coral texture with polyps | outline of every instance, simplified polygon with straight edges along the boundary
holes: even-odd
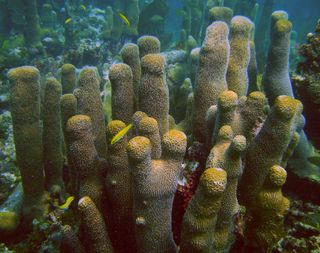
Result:
[[[102,204],[103,182],[101,176],[102,170],[100,166],[98,154],[94,144],[93,129],[90,117],[83,115],[77,115],[70,118],[67,123],[66,130],[66,134],[68,146],[68,151],[70,159],[70,164],[73,169],[77,171],[77,178],[71,179],[77,181],[78,189],[78,197],[80,198],[85,196],[89,196],[100,211],[102,208]]]
[[[135,241],[132,210],[133,200],[131,192],[133,187],[131,180],[131,172],[126,149],[129,137],[125,136],[115,144],[111,144],[112,137],[126,127],[125,123],[119,120],[112,120],[107,126],[106,131],[108,147],[108,154],[107,161],[108,163],[107,176],[105,180],[106,192],[110,208],[107,210],[112,218],[107,226],[110,226],[116,240],[115,245],[119,252],[129,252],[130,250],[135,248]],[[122,243],[122,238],[126,237],[126,243]]]
[[[284,234],[283,223],[285,213],[289,210],[289,200],[282,195],[281,188],[286,179],[286,171],[280,166],[274,165],[269,168],[267,176],[259,193],[256,197],[254,205],[250,210],[251,219],[249,219],[248,225],[246,231],[247,243],[253,245],[258,248],[262,248],[268,251],[272,250],[272,246],[275,245]]]
[[[160,42],[158,38],[153,36],[143,36],[139,38],[137,42],[139,48],[140,58],[141,58],[147,55],[148,54],[155,54],[160,53]]]
[[[248,68],[250,57],[250,50],[249,39],[250,33],[253,28],[253,23],[247,18],[240,16],[236,16],[231,20],[230,41],[230,59],[228,68],[227,77],[228,88],[236,93],[240,96],[247,94],[249,82],[248,77]]]
[[[159,54],[148,54],[142,58],[141,63],[142,72],[141,81],[139,88],[139,100],[138,109],[146,113],[151,117],[155,118],[158,122],[161,136],[169,129],[168,112],[169,114],[169,94],[168,87],[166,83],[165,60],[163,56]]]
[[[46,84],[43,109],[43,147],[45,179],[45,184],[48,191],[52,194],[59,194],[63,199],[65,191],[62,173],[63,166],[62,143],[63,138],[62,133],[61,122],[60,103],[59,105],[62,89],[61,84],[54,78],[48,78]]]
[[[278,95],[284,95],[293,96],[293,93],[289,76],[289,60],[290,34],[292,27],[291,22],[287,20],[287,15],[281,12],[274,12],[272,16],[271,33],[271,44],[269,50],[268,58],[268,62],[263,79],[263,85],[265,89],[267,95],[272,105]]]
[[[131,67],[122,63],[118,63],[120,64],[115,64],[111,66],[109,76],[111,82],[112,88],[112,116],[114,120],[121,120],[127,124],[131,121],[131,118],[134,112],[135,106],[134,104],[135,100],[135,96],[133,86],[133,77]]]
[[[181,164],[186,148],[186,137],[182,132],[175,130],[171,130],[164,134],[162,141],[162,157],[158,160],[152,160],[151,154],[152,148],[150,140],[145,137],[136,137],[130,140],[128,147],[129,162],[132,170],[133,200],[134,198],[133,213],[133,218],[135,222],[135,230],[138,252],[177,252],[171,229],[171,218],[173,198],[177,185],[178,177],[181,172]]]
[[[43,167],[42,163],[43,159],[42,138],[42,133],[40,125],[40,76],[39,72],[36,68],[27,66],[14,69],[9,72],[9,78],[11,86],[11,109],[15,144],[17,161],[21,173],[24,195],[24,217],[32,220],[33,218],[42,216],[42,200],[44,193],[44,182]]]
[[[229,61],[230,49],[228,38],[229,30],[225,22],[215,22],[207,28],[206,36],[200,51],[198,72],[196,80],[196,84],[194,94],[193,130],[193,135],[194,139],[204,143],[207,135],[206,132],[205,114],[210,106],[217,103],[218,97],[221,92],[227,89],[226,75]]]
[[[106,157],[106,140],[104,128],[105,124],[105,116],[103,112],[102,105],[99,88],[99,75],[96,69],[92,68],[87,68],[82,70],[79,77],[79,84],[78,82],[79,89],[75,90],[74,94],[77,98],[77,102],[78,108],[79,113],[89,116],[91,118],[94,138],[94,141],[97,151],[101,157]]]
[[[75,88],[76,84],[76,67],[71,64],[64,64],[61,68],[61,78],[62,90],[63,94],[70,93],[72,93]]]
[[[213,243],[213,236],[219,210],[221,206],[222,195],[226,188],[227,180],[227,174],[223,169],[215,168],[208,168],[201,176],[199,185],[196,192],[189,205],[184,218],[182,230],[180,251],[181,253],[188,252],[205,252],[209,253],[214,252]]]
[[[175,125],[174,120],[169,114],[169,94],[166,71],[166,58],[160,53],[160,43],[156,37],[144,36],[138,40],[138,45],[131,43],[122,48],[121,53],[124,63],[112,64],[109,74],[112,88],[112,115],[107,115],[114,120],[106,124],[99,87],[100,81],[97,69],[87,67],[79,73],[78,88],[72,93],[61,95],[61,85],[55,78],[48,79],[43,112],[44,136],[48,140],[43,150],[40,114],[40,78],[38,70],[32,67],[21,67],[10,71],[12,113],[18,164],[20,168],[24,192],[24,217],[30,221],[45,214],[43,202],[45,181],[50,190],[54,185],[64,186],[61,182],[61,153],[63,146],[67,158],[66,171],[70,177],[65,189],[75,197],[78,206],[76,211],[74,203],[69,206],[70,224],[61,221],[61,252],[130,252],[153,253],[186,252],[229,252],[235,240],[235,219],[239,214],[241,205],[245,206],[247,222],[244,226],[244,247],[254,247],[264,252],[270,250],[279,240],[283,230],[283,219],[289,203],[280,190],[287,176],[283,168],[299,139],[297,132],[301,118],[302,104],[288,94],[277,94],[269,107],[266,99],[270,98],[257,90],[248,94],[248,68],[250,57],[250,37],[253,28],[250,20],[237,16],[230,21],[231,37],[229,42],[229,29],[226,23],[217,20],[209,26],[201,48],[192,50],[189,56],[192,68],[189,75],[194,82],[192,89],[189,78],[185,82],[192,91],[188,96],[186,116],[180,125]],[[180,217],[180,228],[172,216],[177,186],[182,189],[184,218]],[[71,86],[66,92],[72,92],[76,78],[73,66],[63,65],[61,72],[63,86]],[[286,35],[288,22],[282,19],[274,23],[272,34],[274,43],[283,41],[279,36]],[[16,214],[7,213],[8,230],[14,230]],[[188,141],[195,141],[187,152],[187,137],[181,128],[188,134]],[[265,77],[272,76],[272,66],[268,66]],[[46,173],[43,175],[43,157],[52,163],[44,162]],[[64,137],[64,142],[58,149],[59,141]],[[63,205],[52,209],[68,209]],[[60,137],[51,142],[53,134]],[[181,240],[175,240],[179,234],[181,229]],[[178,231],[175,237],[172,231]]]

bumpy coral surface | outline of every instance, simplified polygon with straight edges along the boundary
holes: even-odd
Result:
[[[65,44],[72,48],[77,45],[75,28],[88,33],[88,38],[103,31],[103,40],[90,49],[87,44],[79,51],[69,51],[69,58],[64,58],[54,68],[50,65],[50,76],[43,62],[36,62],[41,72],[36,67],[21,67],[10,70],[8,77],[11,88],[11,108],[17,163],[20,170],[23,192],[19,183],[0,207],[0,237],[15,246],[11,236],[26,243],[32,252],[108,252],[123,253],[232,252],[271,252],[285,234],[285,219],[290,203],[282,191],[287,175],[285,168],[292,154],[297,152],[301,139],[305,141],[301,102],[293,97],[288,68],[289,44],[291,24],[285,11],[276,11],[271,18],[271,44],[262,86],[258,85],[253,22],[243,16],[233,16],[232,10],[221,5],[212,8],[214,1],[208,1],[209,16],[204,15],[208,7],[201,1],[185,1],[182,8],[183,26],[179,43],[174,43],[175,51],[159,52],[167,46],[166,39],[149,35],[137,36],[146,17],[139,16],[139,8],[144,5],[142,14],[150,10],[150,27],[162,29],[166,16],[151,8],[165,5],[163,0],[157,0],[139,5],[137,0],[115,1],[103,11],[83,2],[74,10],[74,0],[60,16],[64,20]],[[55,26],[54,8],[48,4],[44,8],[51,27]],[[73,12],[80,12],[91,19],[86,26],[74,18]],[[237,3],[236,13],[249,12],[243,8],[244,1]],[[253,5],[249,15],[255,16],[258,7]],[[83,64],[98,65],[94,67],[77,68]],[[33,18],[33,29],[37,29],[37,17]],[[205,29],[207,18],[214,22]],[[87,26],[95,27],[95,33],[91,33]],[[95,4],[103,6],[103,1],[96,0]],[[96,62],[100,57],[107,63]],[[201,47],[196,46],[203,39]],[[152,34],[161,33],[159,29]],[[315,40],[315,34],[309,38]]]

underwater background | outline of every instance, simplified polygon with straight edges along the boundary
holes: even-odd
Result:
[[[261,253],[278,252],[315,253],[320,251],[320,0],[0,0],[0,252],[34,253],[39,252],[86,253],[198,253]]]

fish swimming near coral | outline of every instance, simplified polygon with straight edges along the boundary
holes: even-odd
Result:
[[[119,14],[120,17],[126,25],[130,26],[130,21],[129,20],[124,14],[120,13]]]
[[[65,24],[67,24],[71,22],[72,20],[72,18],[69,18],[65,20]]]
[[[80,6],[85,12],[87,10],[86,6],[82,4]]]
[[[69,196],[64,204],[58,206],[59,209],[66,210],[68,209],[74,199],[74,196]]]
[[[111,145],[112,145],[122,139],[132,127],[132,124],[130,124],[124,128],[113,137],[111,141]]]

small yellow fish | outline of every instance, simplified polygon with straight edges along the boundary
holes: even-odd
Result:
[[[67,210],[74,199],[74,196],[69,196],[64,204],[58,206],[58,208],[63,210]]]
[[[72,20],[72,18],[69,18],[65,20],[65,24],[67,24],[71,22]]]
[[[113,137],[111,141],[111,145],[112,145],[122,139],[132,127],[132,124],[130,124],[124,128],[120,131]]]
[[[124,14],[120,13],[119,14],[120,18],[123,20],[126,25],[130,26],[130,22],[126,16]]]
[[[87,10],[86,5],[85,7],[82,3],[80,6],[85,12]]]

